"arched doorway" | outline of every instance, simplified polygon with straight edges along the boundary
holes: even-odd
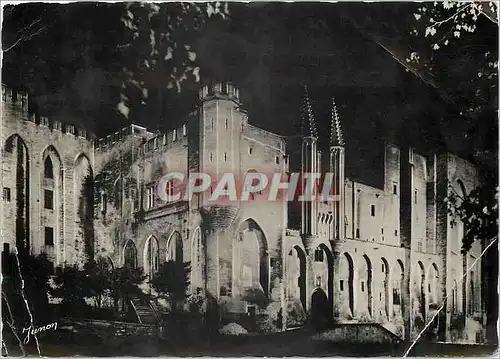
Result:
[[[393,306],[393,315],[398,318],[402,318],[403,312],[403,296],[402,298],[404,279],[404,267],[402,261],[398,259],[396,262],[392,276],[392,282],[393,282],[392,286],[393,298],[392,302]]]
[[[426,316],[425,293],[426,292],[425,287],[425,271],[424,266],[422,262],[418,261],[415,272],[414,285],[414,291],[415,295],[414,300],[414,311],[421,317],[422,323],[423,324],[425,320]]]
[[[385,258],[382,257],[380,266],[381,270],[381,276],[380,274],[381,282],[379,297],[379,304],[382,310],[382,314],[388,319],[390,319],[391,312],[390,309],[390,294],[389,290],[390,286],[390,270],[388,262]]]
[[[158,271],[159,265],[159,249],[158,240],[154,236],[150,236],[146,242],[144,253],[144,271],[147,276],[151,280],[156,272]]]
[[[262,230],[253,219],[248,219],[239,226],[237,237],[233,242],[232,257],[232,273],[234,280],[232,283],[232,292],[240,296],[244,299],[248,292],[262,292],[267,299],[268,294],[269,278],[269,262],[267,241]]]
[[[182,263],[183,261],[183,245],[181,236],[176,230],[170,237],[168,240],[167,245],[166,261],[174,261]]]
[[[30,225],[29,221],[30,187],[30,164],[28,148],[25,142],[19,135],[15,134],[7,138],[4,148],[3,163],[4,178],[3,183],[8,192],[8,197],[4,199],[4,210],[13,213],[15,218],[15,229],[16,247],[20,250],[24,250],[29,251],[30,245]]]
[[[373,304],[372,287],[372,265],[370,260],[367,255],[363,255],[363,260],[360,266],[358,274],[359,278],[359,286],[360,300],[359,302],[361,306],[361,313],[370,317],[373,315],[373,310],[372,302]]]
[[[306,282],[306,257],[302,248],[298,246],[294,246],[288,253],[287,273],[288,283],[288,300],[299,300],[304,311],[306,311],[306,297],[307,293]]]
[[[429,306],[439,306],[440,302],[439,283],[439,272],[436,264],[433,262],[429,269],[428,282],[428,298]]]
[[[314,250],[314,256],[312,266],[313,266],[314,280],[315,287],[321,288],[325,292],[327,296],[329,301],[333,304],[333,260],[331,252],[325,244],[321,244]]]
[[[128,240],[125,245],[124,248],[124,267],[126,268],[133,269],[137,268],[137,250],[135,244],[132,240]]]
[[[428,303],[426,312],[429,320],[434,317],[430,326],[428,332],[429,339],[434,340],[438,340],[439,336],[440,316],[437,312],[439,308],[441,300],[440,301],[439,282],[439,274],[436,263],[432,263],[429,269],[427,277],[427,289]]]
[[[339,299],[343,314],[350,320],[354,315],[354,267],[352,257],[348,253],[344,253],[340,258],[339,269]]]
[[[333,319],[332,314],[332,308],[331,303],[323,289],[318,287],[313,291],[311,299],[311,317],[313,326],[318,330],[322,330],[326,329],[330,326]]]
[[[74,172],[74,192],[76,199],[76,210],[77,222],[76,235],[77,243],[84,243],[83,253],[83,257],[86,261],[94,259],[94,253],[95,249],[93,223],[94,196],[93,191],[94,187],[93,182],[93,173],[89,159],[83,153],[76,158]],[[76,243],[75,246],[77,253],[82,251]],[[76,258],[79,263],[82,258]]]

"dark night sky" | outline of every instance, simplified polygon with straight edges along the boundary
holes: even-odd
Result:
[[[231,19],[224,21],[210,21],[193,45],[197,54],[203,82],[217,79],[230,80],[240,87],[252,123],[281,134],[294,134],[298,128],[303,83],[309,85],[321,130],[328,122],[331,97],[335,95],[347,137],[347,164],[357,163],[356,167],[370,171],[381,163],[380,153],[372,149],[383,140],[425,149],[443,148],[450,151],[470,154],[477,145],[497,150],[496,128],[492,128],[492,121],[471,123],[460,118],[455,108],[446,104],[438,92],[409,73],[366,33],[353,26],[352,18],[398,28],[399,33],[407,33],[406,16],[411,15],[411,4],[399,4],[397,10],[405,16],[394,16],[390,5],[368,4],[320,4],[294,3],[245,5],[230,3]],[[101,135],[128,123],[114,112],[116,94],[112,91],[108,64],[114,61],[113,45],[120,23],[111,16],[116,9],[106,4],[53,5],[47,12],[54,20],[49,31],[39,38],[24,45],[21,58],[52,55],[50,70],[43,74],[30,74],[26,68],[17,76],[12,75],[19,62],[19,52],[14,60],[4,57],[3,78],[18,84],[28,77],[37,85],[28,87],[36,94],[35,105],[40,112],[88,127]],[[169,93],[166,99],[164,120],[151,116],[149,111],[135,111],[134,119],[152,128],[167,127],[171,120],[181,118],[193,108],[198,84],[186,84],[182,94]],[[441,75],[440,79],[457,78],[461,81],[468,81],[464,73],[470,74],[472,61],[450,61],[444,65],[450,72]],[[17,15],[27,20],[32,16],[28,9]],[[447,90],[452,81],[445,80],[440,83],[441,88]],[[390,34],[393,43],[402,43],[402,39]],[[371,27],[368,33],[388,30]],[[100,45],[88,48],[89,43]],[[105,39],[96,37],[106,33]],[[498,40],[495,32],[493,43]]]

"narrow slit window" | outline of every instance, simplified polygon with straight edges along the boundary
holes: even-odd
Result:
[[[50,157],[48,157],[45,159],[44,166],[44,177],[49,179],[53,179],[53,165],[52,161]]]
[[[53,205],[53,191],[51,190],[44,190],[44,208],[52,210],[54,206]]]
[[[6,202],[10,202],[11,200],[11,189],[7,187],[4,187],[3,190],[3,200]]]
[[[173,201],[174,197],[174,185],[173,181],[168,181],[166,184],[166,201],[169,202]]]
[[[155,195],[154,186],[151,186],[147,188],[147,208],[150,209],[154,207],[155,201]]]
[[[45,227],[45,246],[53,246],[54,244],[54,229],[51,227]]]

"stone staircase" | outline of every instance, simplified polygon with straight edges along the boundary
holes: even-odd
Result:
[[[139,324],[144,324],[161,325],[162,321],[161,316],[155,306],[151,301],[147,301],[139,298],[134,298],[130,300],[130,303],[138,320]]]

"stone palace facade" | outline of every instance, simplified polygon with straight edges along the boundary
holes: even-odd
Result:
[[[136,124],[104,138],[96,139],[81,129],[29,113],[27,96],[2,87],[2,184],[3,194],[1,223],[4,251],[13,251],[16,246],[27,248],[34,254],[45,252],[56,266],[82,264],[88,256],[106,258],[112,266],[140,266],[149,277],[167,260],[190,262],[190,292],[215,298],[223,316],[234,318],[248,314],[266,317],[279,330],[302,325],[309,314],[319,313],[337,323],[377,323],[401,338],[414,338],[441,305],[445,307],[435,319],[432,328],[436,340],[455,340],[482,341],[484,336],[484,292],[480,262],[481,243],[475,243],[467,256],[460,253],[463,225],[452,225],[444,200],[450,188],[469,191],[479,184],[478,172],[469,162],[449,153],[423,155],[412,149],[385,144],[384,185],[377,188],[353,181],[345,176],[345,141],[335,104],[332,109],[329,152],[321,154],[317,146],[318,136],[309,102],[305,102],[304,131],[301,137],[286,138],[253,126],[241,106],[238,88],[230,84],[217,83],[200,89],[199,106],[183,124],[166,133],[153,133]],[[156,191],[157,182],[166,172],[245,173],[252,171],[268,173],[316,172],[328,167],[335,173],[334,184],[340,196],[339,202],[300,202],[268,201],[258,192],[247,201],[218,204],[208,202],[209,192],[194,196],[190,201],[161,201]],[[468,333],[457,332],[457,321],[462,323]],[[264,304],[255,305],[255,296],[263,298]]]

